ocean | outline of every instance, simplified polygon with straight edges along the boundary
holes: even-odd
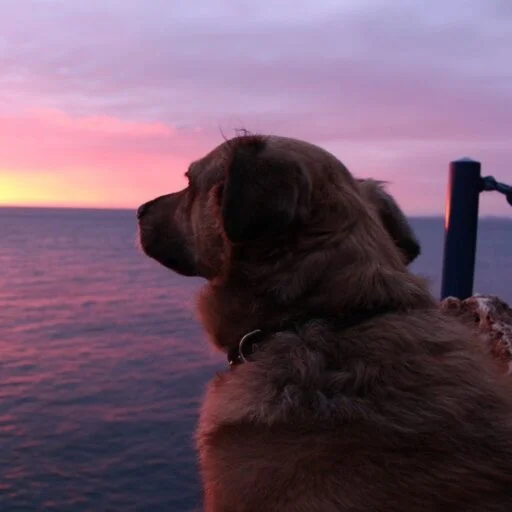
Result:
[[[201,497],[193,444],[193,434],[199,404],[205,385],[215,372],[226,367],[225,358],[208,345],[194,312],[194,296],[202,280],[178,277],[141,254],[136,243],[135,212],[125,211],[1,208],[0,219],[0,512],[60,511],[168,511],[185,512],[200,509]],[[484,218],[480,220],[475,292],[495,294],[512,303],[512,219]],[[439,218],[419,218],[410,220],[422,243],[423,253],[411,269],[429,278],[434,293],[439,296],[444,221]]]

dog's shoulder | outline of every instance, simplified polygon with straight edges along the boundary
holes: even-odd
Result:
[[[405,404],[419,411],[415,417],[419,422],[429,419],[421,415],[435,414],[436,409],[445,407],[446,399],[465,401],[464,396],[471,392],[499,394],[504,387],[494,381],[500,378],[491,358],[469,329],[437,311],[433,310],[388,315],[347,330],[336,331],[321,323],[308,325],[301,333],[280,333],[249,363],[240,365],[218,376],[210,382],[201,412],[200,431],[215,429],[219,425],[248,422],[269,425],[298,421],[309,418],[317,422],[345,424],[349,421],[382,422],[383,418],[378,411],[387,406],[398,411],[403,410]],[[397,419],[397,428],[416,428],[404,424],[412,418],[405,414]],[[450,412],[438,410],[440,416]]]
[[[286,343],[276,335],[273,340],[272,354],[267,350],[263,350],[254,361],[234,367],[226,372],[219,374],[209,383],[201,411],[200,428],[209,430],[221,424],[233,424],[246,422],[268,424],[287,420],[287,413],[293,405],[293,399],[291,389],[295,380],[294,375],[296,369],[293,361],[292,348],[287,359],[278,360],[280,351],[276,349],[279,343],[281,347]],[[292,335],[281,335],[289,341],[298,343],[298,339]],[[304,361],[304,366],[309,367],[308,361]]]
[[[512,481],[509,470],[512,453],[512,390],[492,367],[491,359],[465,326],[434,311],[418,312],[385,316],[345,330],[335,331],[324,325],[312,325],[300,333],[279,335],[251,361],[220,375],[211,382],[201,412],[197,438],[208,499],[221,501],[248,495],[261,501],[263,496],[276,507],[282,497],[281,491],[293,480],[295,492],[303,487],[297,481],[311,481],[312,475],[322,474],[321,492],[310,488],[302,498],[317,504],[320,497],[330,504],[320,508],[311,507],[307,510],[329,510],[333,503],[359,503],[362,509],[376,509],[383,495],[388,498],[396,491],[395,499],[405,504],[404,510],[415,509],[421,503],[425,510],[436,510],[437,498],[431,496],[431,480],[415,467],[431,467],[437,482],[446,482],[446,503],[452,504],[463,498],[469,486],[489,485],[502,500],[508,500]],[[353,492],[355,481],[369,484],[368,492],[363,496]],[[370,473],[377,476],[369,486]],[[501,506],[486,510],[505,510]],[[469,483],[461,486],[462,477]],[[240,468],[251,469],[240,474]],[[262,507],[253,510],[273,509]]]

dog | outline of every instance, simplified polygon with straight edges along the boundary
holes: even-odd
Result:
[[[201,409],[196,436],[204,494],[204,509],[208,512],[384,512],[398,511],[503,512],[512,510],[512,388],[470,330],[442,312],[424,280],[407,269],[420,252],[420,245],[400,208],[380,182],[355,178],[331,153],[304,141],[277,136],[243,135],[226,141],[190,166],[186,173],[189,183],[184,190],[159,197],[141,206],[137,212],[141,246],[146,255],[183,276],[199,276],[207,280],[198,298],[199,315],[212,343],[227,354],[227,368],[210,382]]]

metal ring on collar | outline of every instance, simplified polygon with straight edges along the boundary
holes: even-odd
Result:
[[[252,336],[255,334],[262,332],[259,328],[255,330],[251,331],[243,336],[240,340],[238,349],[240,358],[243,362],[247,362],[247,360],[245,356],[244,355],[243,350],[245,342]]]

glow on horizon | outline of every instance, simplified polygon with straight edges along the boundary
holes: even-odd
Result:
[[[174,191],[186,185],[184,178],[173,187],[159,190],[155,187],[143,193],[144,187],[135,187],[132,191],[128,190],[116,199],[120,184],[112,183],[107,186],[103,185],[94,185],[83,186],[83,181],[80,177],[63,180],[59,174],[48,172],[27,172],[5,171],[0,168],[0,207],[37,207],[60,208],[89,208],[112,209],[132,209],[155,196]]]
[[[100,208],[125,208],[129,205],[121,203],[117,204],[110,198],[105,196],[105,191],[84,190],[70,181],[62,182],[56,174],[49,172],[18,173],[0,170],[0,206],[27,207]]]
[[[185,185],[183,174],[188,164],[188,156],[168,154],[165,150],[165,143],[176,137],[176,129],[163,123],[134,121],[104,115],[90,116],[72,116],[56,109],[25,108],[16,116],[0,117],[0,139],[7,142],[0,150],[0,206],[120,208],[132,208],[149,197],[178,189]]]

